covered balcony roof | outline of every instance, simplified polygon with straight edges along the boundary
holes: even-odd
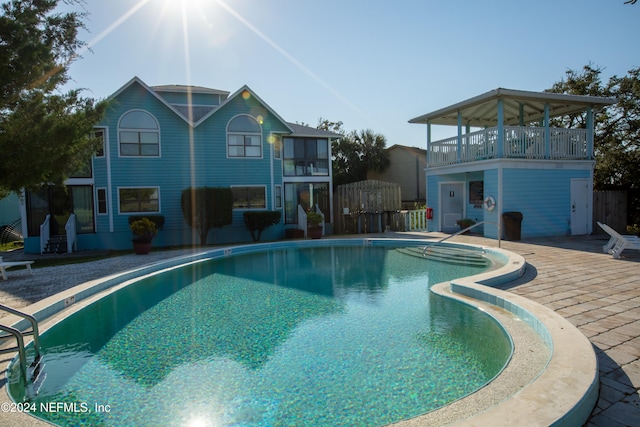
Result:
[[[415,118],[410,120],[409,123],[416,123],[458,126],[458,115],[460,111],[463,125],[473,127],[489,127],[498,125],[498,100],[502,98],[504,115],[503,125],[515,125],[531,123],[544,119],[545,115],[545,105],[549,105],[549,118],[584,112],[589,108],[597,109],[617,102],[614,98],[562,94],[543,92],[535,92],[498,88],[483,94]]]

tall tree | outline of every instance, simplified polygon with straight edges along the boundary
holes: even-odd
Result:
[[[602,68],[588,64],[581,71],[567,70],[565,78],[553,85],[549,92],[610,97],[616,99],[617,103],[604,108],[595,115],[595,128],[594,145],[596,160],[594,176],[594,186],[595,190],[618,189],[629,190],[630,203],[629,222],[640,223],[640,168],[636,165],[640,164],[640,67],[633,68],[624,77],[612,76],[606,84],[601,81]],[[568,127],[584,128],[586,124],[585,114],[562,117],[560,125]]]
[[[89,136],[93,127],[101,118],[106,108],[106,103],[82,97],[80,90],[73,90],[63,95],[57,90],[69,81],[68,67],[77,56],[77,51],[85,45],[77,37],[85,14],[80,12],[62,13],[53,12],[61,0],[14,0],[1,5],[0,26],[0,154],[0,196],[23,188],[34,189],[45,183],[61,184],[69,175],[83,166],[95,151],[99,142]],[[65,0],[66,2],[80,7],[80,0]]]
[[[382,172],[388,168],[390,164],[389,156],[386,150],[386,139],[383,135],[375,133],[370,129],[345,133],[342,121],[334,122],[320,118],[317,128],[345,135],[332,143],[332,166],[334,187],[343,184],[365,180],[369,171]]]

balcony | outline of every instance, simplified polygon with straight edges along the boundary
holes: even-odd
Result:
[[[468,163],[482,160],[495,159],[565,160],[569,161],[593,160],[594,116],[596,111],[616,102],[616,99],[598,97],[541,92],[534,92],[499,88],[412,119],[408,122],[427,125],[427,167],[434,167]],[[585,129],[555,128],[551,126],[554,118],[572,117],[583,117]],[[433,125],[457,127],[456,136],[445,140],[431,141],[431,129]],[[482,129],[473,133],[471,129]]]
[[[553,128],[522,126],[504,126],[502,137],[499,137],[499,127],[493,127],[430,143],[427,152],[427,167],[435,167],[497,158],[512,159],[571,160],[586,160],[593,159],[593,150],[589,147],[586,129],[575,129]]]

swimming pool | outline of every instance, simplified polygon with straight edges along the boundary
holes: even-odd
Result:
[[[496,375],[508,360],[511,350],[510,341],[500,326],[490,317],[466,305],[431,295],[428,289],[432,284],[481,272],[479,267],[445,265],[410,256],[385,245],[281,248],[196,263],[147,277],[102,299],[62,321],[42,335],[48,377],[35,401],[85,404],[89,410],[38,413],[42,418],[64,425],[87,423],[98,425],[378,425],[397,421],[429,411],[476,390]],[[11,386],[11,394],[20,400],[20,387]],[[97,413],[96,406],[111,409]]]

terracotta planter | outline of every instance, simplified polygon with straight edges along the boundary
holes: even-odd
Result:
[[[307,230],[308,233],[307,233],[310,238],[315,239],[320,239],[322,236],[322,226],[309,226]]]
[[[149,253],[151,248],[151,242],[145,242],[133,241],[133,244],[134,252],[141,255]]]

